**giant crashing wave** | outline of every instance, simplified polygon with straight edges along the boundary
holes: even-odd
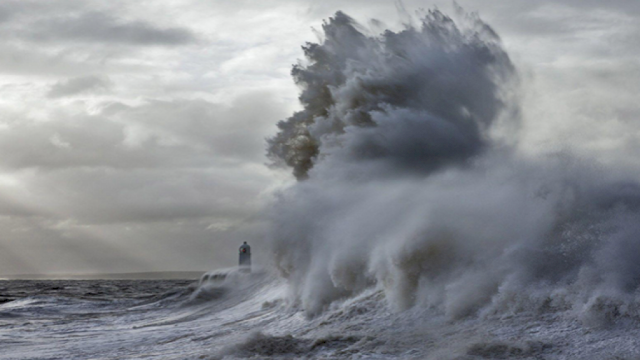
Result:
[[[572,312],[583,321],[601,323],[619,315],[640,318],[640,186],[617,172],[567,154],[534,158],[518,153],[519,110],[517,73],[497,34],[478,17],[458,9],[456,21],[437,10],[428,11],[418,24],[374,36],[341,11],[323,24],[324,40],[303,46],[306,62],[293,67],[292,75],[301,89],[300,101],[304,108],[278,124],[279,132],[268,141],[268,155],[274,163],[291,167],[298,182],[279,193],[271,209],[270,237],[275,265],[290,284],[292,300],[313,317],[336,301],[357,295],[370,287],[380,287],[392,308],[401,310],[416,306],[436,307],[452,318],[528,310],[554,309]]]

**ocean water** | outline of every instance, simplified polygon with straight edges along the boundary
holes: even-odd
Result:
[[[199,282],[173,280],[1,281],[0,292],[4,303],[0,305],[0,359],[335,359],[634,359],[640,357],[640,327],[637,323],[623,318],[598,326],[587,326],[572,316],[571,311],[549,307],[501,314],[452,319],[437,309],[417,306],[405,311],[391,311],[385,299],[384,291],[375,286],[347,299],[335,302],[320,315],[311,316],[293,301],[283,280],[264,271],[249,274],[235,269],[208,272]]]

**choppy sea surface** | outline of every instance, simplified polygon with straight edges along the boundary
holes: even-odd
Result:
[[[435,310],[418,306],[405,311],[391,311],[381,290],[373,287],[357,296],[337,302],[320,314],[310,317],[289,300],[286,282],[266,272],[244,273],[233,268],[206,273],[199,281],[177,280],[15,280],[0,282],[0,359],[262,359],[266,358],[373,359],[575,359],[639,359],[640,326],[632,321],[612,323],[606,326],[589,327],[560,310],[521,312],[508,315],[473,317],[452,320]]]

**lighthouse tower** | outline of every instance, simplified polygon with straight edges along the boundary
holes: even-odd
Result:
[[[251,249],[245,240],[245,242],[240,246],[239,251],[239,266],[249,272],[251,271]]]

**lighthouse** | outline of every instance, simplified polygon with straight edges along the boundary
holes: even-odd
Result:
[[[245,240],[245,242],[240,246],[239,251],[239,266],[249,272],[251,271],[251,249]]]

